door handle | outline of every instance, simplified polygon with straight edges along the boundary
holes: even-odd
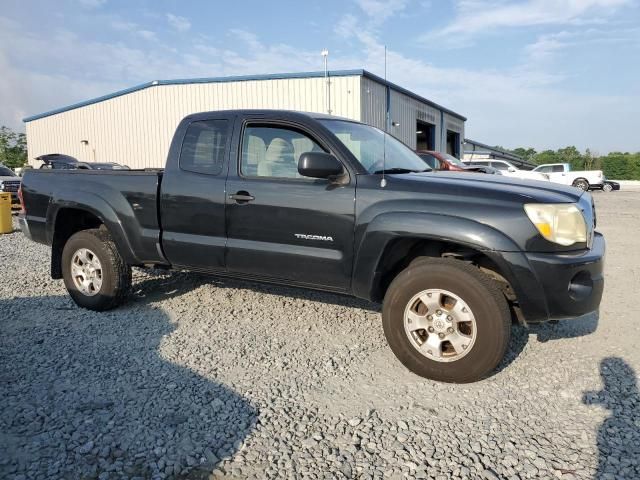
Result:
[[[229,195],[229,199],[234,200],[238,203],[243,204],[243,203],[247,203],[254,200],[256,198],[248,193],[249,192],[244,191],[240,191],[235,194],[231,194]]]

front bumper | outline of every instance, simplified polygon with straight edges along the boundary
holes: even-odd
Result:
[[[600,233],[595,233],[591,249],[576,253],[554,254],[526,254],[529,263],[533,270],[545,297],[548,320],[553,320],[577,317],[597,310],[602,297],[604,285],[604,262],[606,246],[604,237]],[[528,319],[527,312],[523,311],[525,317],[529,321],[535,322],[536,318]]]

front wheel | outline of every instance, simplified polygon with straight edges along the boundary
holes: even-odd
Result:
[[[588,181],[583,178],[579,178],[574,181],[572,185],[584,191],[588,190],[590,186]]]
[[[605,183],[602,188],[603,191],[606,192],[611,192],[613,190],[613,186],[611,184]]]
[[[472,382],[483,378],[493,371],[504,356],[509,343],[511,319],[507,302],[495,283],[475,267],[457,260],[425,258],[414,262],[394,279],[386,293],[383,306],[383,325],[386,338],[396,357],[411,371],[423,377],[439,381],[459,383]]]
[[[62,257],[62,271],[65,285],[70,295],[78,306],[92,310],[101,311],[112,309],[121,304],[130,289],[131,281],[131,268],[123,261],[108,231],[100,229],[92,229],[78,232],[71,236],[64,246]]]

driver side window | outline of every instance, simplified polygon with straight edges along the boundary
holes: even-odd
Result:
[[[293,129],[268,126],[250,126],[245,127],[243,139],[241,161],[241,171],[244,176],[251,177],[292,178],[303,178],[298,172],[298,160],[303,153],[310,152],[324,152],[325,150],[306,134]]]

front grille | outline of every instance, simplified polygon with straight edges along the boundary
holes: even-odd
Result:
[[[13,193],[17,192],[20,186],[21,182],[19,181],[3,181],[2,183],[3,189],[1,189],[5,192],[13,192]]]

